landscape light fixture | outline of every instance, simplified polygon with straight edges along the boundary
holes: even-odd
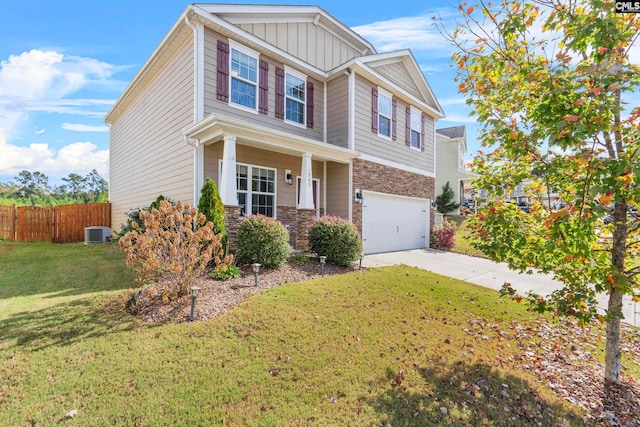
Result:
[[[255,281],[255,287],[258,287],[259,283],[259,271],[261,266],[262,265],[258,263],[254,263],[251,265],[254,273]]]
[[[191,307],[189,319],[191,323],[193,321],[195,304],[196,299],[201,288],[200,288],[196,286],[192,286],[188,289],[190,290],[191,300]]]
[[[359,268],[361,271],[362,267],[362,264],[364,256],[364,252],[361,252],[359,262]]]
[[[321,275],[324,275],[324,268],[326,261],[327,257],[325,256],[319,256],[321,271]]]

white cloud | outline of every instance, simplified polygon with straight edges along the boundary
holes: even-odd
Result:
[[[82,124],[62,123],[61,127],[66,130],[74,131],[79,132],[109,132],[109,127],[105,125],[94,126]]]
[[[34,132],[36,135],[40,135],[44,133],[47,130],[43,128],[44,129],[39,129],[36,127],[34,127]]]
[[[97,146],[90,142],[77,142],[62,147],[57,153],[45,143],[32,143],[28,146],[20,146],[9,143],[1,128],[0,131],[0,170],[0,175],[16,175],[22,170],[39,171],[54,177],[66,176],[72,172],[83,174],[89,173],[92,169],[96,169],[104,177],[108,172],[108,162],[109,154],[108,150],[96,150]]]

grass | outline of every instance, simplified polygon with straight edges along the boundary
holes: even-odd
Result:
[[[568,425],[582,425],[580,413],[526,373],[510,368],[508,360],[519,352],[516,341],[509,339],[510,325],[532,321],[523,306],[498,298],[494,291],[406,266],[376,269],[277,287],[256,295],[224,316],[204,322],[148,326],[123,313],[121,308],[131,292],[132,277],[124,268],[123,256],[106,245],[71,245],[19,244],[0,242],[0,378],[0,425],[52,425],[65,422],[65,414],[76,408],[77,414],[70,425],[250,425],[254,426],[307,425],[529,425],[526,414],[535,414],[539,405],[542,426],[564,421]]]
[[[473,256],[486,258],[486,256],[480,251],[474,248],[471,244],[469,240],[471,234],[466,222],[467,221],[463,221],[456,224],[455,240],[456,240],[455,244],[452,249],[452,252]]]

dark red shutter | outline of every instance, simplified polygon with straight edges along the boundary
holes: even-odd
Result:
[[[397,140],[397,116],[396,112],[397,108],[397,101],[394,97],[392,100],[392,140]]]
[[[405,125],[406,135],[405,142],[407,146],[411,146],[411,110],[409,106],[407,106],[406,109],[406,118]]]
[[[306,122],[307,128],[313,128],[314,124],[314,88],[313,83],[307,81],[307,95],[306,93],[307,101]]]
[[[378,91],[376,87],[372,88],[372,103],[371,108],[372,106],[371,119],[371,124],[372,132],[377,133],[378,133]]]
[[[275,78],[275,95],[276,93],[275,102],[275,117],[282,119],[284,118],[284,106],[285,84],[285,74],[284,69],[276,67]]]
[[[229,98],[229,45],[221,40],[218,40],[217,45],[217,99],[226,102]]]
[[[421,114],[421,151],[424,152],[425,150],[426,143],[425,142],[425,126],[426,118],[425,114]]]
[[[268,63],[262,59],[260,62],[259,85],[259,112],[262,114],[268,114]]]

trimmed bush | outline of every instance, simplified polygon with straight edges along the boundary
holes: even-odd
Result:
[[[309,233],[309,238],[310,250],[316,253],[320,256],[327,256],[327,262],[341,266],[349,266],[355,261],[359,260],[362,250],[362,241],[355,226],[350,222],[337,216],[325,216],[316,220],[312,226]]]
[[[430,248],[446,251],[450,251],[455,244],[455,228],[454,224],[444,221],[442,225],[434,228],[432,231],[430,239]]]
[[[249,215],[242,223],[238,229],[238,250],[237,259],[239,263],[247,264],[258,263],[267,268],[279,268],[286,262],[290,253],[289,238],[289,234],[282,223],[271,218],[260,215]]]
[[[226,249],[227,235],[225,228],[224,220],[225,210],[216,185],[210,178],[207,178],[201,190],[201,196],[198,205],[198,211],[205,215],[207,221],[213,222],[213,230],[215,234],[221,234],[221,241],[223,249]]]

